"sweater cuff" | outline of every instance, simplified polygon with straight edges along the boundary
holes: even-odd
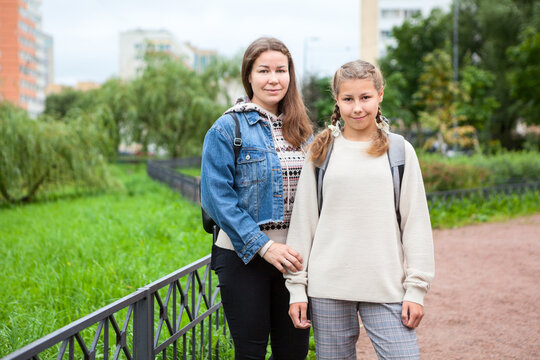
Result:
[[[287,288],[289,291],[290,295],[290,299],[289,304],[303,302],[308,302],[308,298],[306,292],[306,286],[302,284],[286,284]]]
[[[259,249],[258,253],[262,258],[266,252],[269,248],[274,242],[273,240],[269,240],[264,246]]]
[[[423,306],[423,301],[425,294],[426,296],[426,292],[424,289],[417,287],[413,286],[409,286],[411,287],[408,287],[404,296],[403,301],[407,301],[412,302],[419,304]]]

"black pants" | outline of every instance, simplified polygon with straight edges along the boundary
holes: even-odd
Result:
[[[218,276],[221,296],[225,314],[234,343],[236,360],[253,359],[261,360],[265,358],[269,335],[271,340],[272,355],[274,360],[302,360],[306,358],[308,350],[309,334],[309,329],[295,329],[288,315],[289,301],[289,293],[285,286],[283,275],[273,266],[257,255],[246,266],[234,251],[220,248],[214,245],[212,250],[213,266]]]

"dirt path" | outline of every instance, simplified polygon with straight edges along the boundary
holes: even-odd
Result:
[[[434,231],[436,270],[435,279],[425,301],[425,316],[418,332],[422,359],[540,359],[540,213],[529,217],[514,219],[507,222],[469,226],[457,229]],[[378,359],[367,337],[363,331],[358,344],[358,360]]]

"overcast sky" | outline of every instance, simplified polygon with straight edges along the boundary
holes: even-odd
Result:
[[[91,81],[102,82],[118,73],[119,32],[135,29],[167,29],[180,41],[187,41],[201,49],[213,49],[226,56],[242,53],[250,42],[260,36],[267,35],[279,38],[290,48],[299,77],[303,72],[305,63],[308,71],[329,76],[342,64],[359,56],[359,0],[281,0],[266,1],[250,0],[48,0],[42,0],[43,30],[54,37],[55,83],[74,85],[77,81]]]

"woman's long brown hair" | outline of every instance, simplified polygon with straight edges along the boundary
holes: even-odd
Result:
[[[251,99],[253,96],[253,91],[249,79],[253,65],[257,58],[265,51],[279,51],[287,57],[289,70],[290,80],[287,92],[282,100],[278,103],[278,112],[283,114],[283,121],[282,132],[284,137],[289,143],[295,147],[301,146],[313,133],[312,126],[307,114],[305,106],[297,88],[294,64],[290,53],[287,47],[278,39],[267,37],[262,37],[250,43],[244,54],[242,63],[241,74],[243,85],[247,95]]]

